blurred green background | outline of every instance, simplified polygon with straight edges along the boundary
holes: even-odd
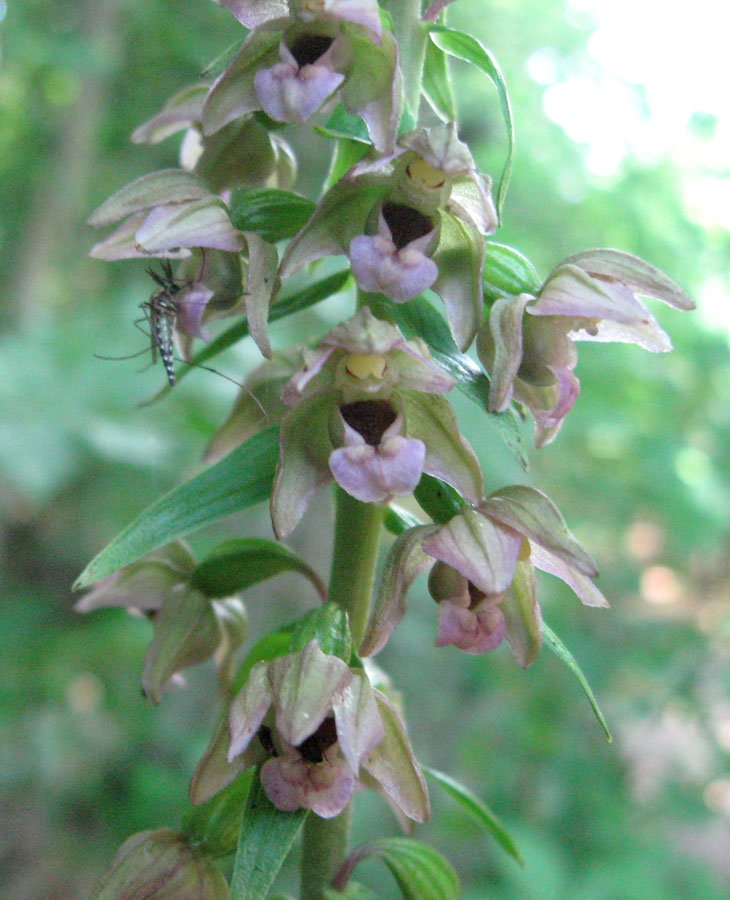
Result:
[[[612,611],[585,610],[562,584],[546,577],[540,584],[544,615],[582,664],[615,734],[608,745],[572,675],[546,650],[528,672],[518,669],[506,647],[479,659],[434,646],[435,608],[415,591],[407,618],[379,659],[405,695],[413,739],[422,761],[450,772],[481,794],[510,827],[528,863],[522,871],[434,790],[435,819],[417,833],[445,853],[462,874],[464,900],[715,900],[730,891],[730,443],[729,269],[730,121],[722,94],[723,30],[709,0],[694,0],[691,15],[657,17],[656,5],[642,0],[459,0],[450,23],[479,35],[499,58],[512,93],[517,119],[517,159],[500,240],[526,252],[543,275],[564,255],[598,245],[635,252],[662,268],[698,299],[698,314],[656,311],[677,349],[659,358],[632,347],[582,344],[578,370],[583,392],[556,443],[531,457],[526,475],[470,412],[465,430],[480,452],[490,488],[516,480],[533,482],[551,495],[598,562]],[[72,612],[71,583],[88,560],[146,504],[199,469],[200,453],[236,394],[235,386],[207,372],[195,373],[157,405],[139,407],[162,383],[162,368],[144,370],[145,360],[103,361],[144,349],[146,339],[131,325],[151,287],[141,263],[103,264],[85,256],[94,238],[83,219],[110,192],[153,168],[176,164],[176,139],[150,149],[129,145],[129,132],[238,37],[232,17],[206,0],[0,1],[0,266],[5,298],[0,315],[0,562],[3,568],[0,677],[0,889],[8,899],[75,900],[86,896],[118,844],[133,831],[176,824],[186,805],[186,785],[216,718],[215,679],[209,666],[189,671],[186,690],[171,691],[155,709],[140,697],[139,678],[150,625],[116,610],[83,617]],[[495,92],[480,76],[455,66],[464,136],[484,170],[497,174],[504,155],[503,128]],[[281,622],[316,602],[308,587],[283,577],[249,594],[253,631]],[[192,537],[195,549],[205,549],[225,535],[269,534],[265,508]],[[278,344],[319,333],[343,308],[336,301],[274,330]],[[295,548],[327,571],[326,528],[302,528],[292,537]],[[364,797],[356,835],[397,828],[379,799]],[[297,188],[312,194],[323,150],[294,135],[307,175]],[[245,345],[220,360],[219,368],[239,380],[258,357]],[[393,898],[395,885],[367,862],[359,873]],[[323,494],[309,514],[327,520],[330,499]]]

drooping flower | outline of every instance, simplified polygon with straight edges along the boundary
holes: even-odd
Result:
[[[497,216],[490,194],[490,180],[479,174],[467,146],[459,141],[454,125],[415,130],[400,137],[397,148],[390,154],[365,157],[325,194],[306,226],[293,238],[282,259],[281,274],[285,278],[307,263],[322,256],[341,253],[348,255],[358,284],[364,291],[380,293],[397,303],[406,302],[431,287],[445,303],[451,329],[458,346],[464,350],[473,339],[483,318],[482,277],[485,250],[483,237],[497,228]]]
[[[607,607],[606,600],[590,579],[598,573],[592,559],[568,530],[559,511],[545,495],[530,487],[517,485],[497,491],[474,509],[466,507],[445,525],[420,525],[400,535],[389,552],[374,609],[360,652],[364,657],[378,652],[406,613],[405,596],[418,574],[432,565],[429,589],[440,607],[437,646],[453,644],[470,653],[483,653],[497,648],[505,636],[520,666],[530,665],[536,657],[542,642],[542,621],[535,595],[534,567],[557,576],[569,585],[586,606]]]
[[[491,308],[488,321],[479,332],[477,346],[479,356],[491,378],[489,407],[493,411],[504,411],[513,399],[527,406],[536,421],[536,446],[544,446],[554,439],[579,394],[580,384],[573,371],[577,362],[576,341],[613,341],[634,343],[652,352],[663,352],[671,349],[671,341],[637,294],[657,298],[678,309],[689,310],[695,306],[681,288],[653,266],[629,254],[614,250],[602,249],[580,253],[566,259],[551,272],[537,296],[522,294],[497,300]]]
[[[366,122],[373,143],[382,153],[392,150],[400,117],[401,90],[397,59],[397,46],[392,35],[381,27],[378,5],[374,0],[293,0],[289,3],[256,3],[245,0],[227,0],[223,3],[243,24],[252,29],[234,59],[212,86],[203,109],[204,134],[213,134],[231,121],[260,108],[275,121],[303,123],[338,96],[347,109],[360,115]]]
[[[366,306],[348,321],[332,329],[315,350],[304,353],[304,365],[292,376],[282,391],[282,399],[291,409],[282,417],[280,462],[271,499],[272,519],[277,536],[285,536],[295,527],[313,494],[333,478],[343,489],[362,502],[382,502],[411,493],[424,472],[443,478],[476,503],[480,499],[482,487],[480,470],[474,453],[460,434],[451,406],[441,395],[453,387],[454,380],[432,361],[426,345],[419,340],[404,340],[397,328],[375,317]]]
[[[182,669],[214,657],[222,683],[228,683],[233,656],[247,634],[247,617],[244,605],[238,597],[210,599],[191,584],[195,562],[187,546],[182,541],[176,541],[148,554],[136,562],[124,567],[101,581],[74,605],[75,611],[85,613],[108,607],[124,607],[133,612],[144,614],[152,620],[154,634],[145,658],[142,686],[145,695],[158,703],[164,690],[177,679]]]
[[[243,687],[232,701],[226,718],[227,728],[219,729],[195,773],[191,795],[198,804],[225,787],[241,770],[261,763],[261,783],[272,804],[285,811],[306,807],[325,819],[340,814],[359,785],[360,777],[374,780],[404,815],[422,822],[429,816],[428,797],[423,776],[413,754],[400,716],[384,694],[373,688],[364,669],[349,667],[341,658],[324,653],[313,638],[300,650],[253,666]]]

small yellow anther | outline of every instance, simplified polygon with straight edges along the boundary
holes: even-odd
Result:
[[[386,361],[384,357],[376,354],[363,355],[359,354],[350,354],[346,359],[345,363],[348,374],[360,380],[370,377],[378,379],[382,378],[386,368]]]
[[[443,171],[432,166],[425,160],[420,158],[412,162],[408,167],[408,174],[415,182],[421,186],[431,189],[439,188],[444,184],[445,176]]]

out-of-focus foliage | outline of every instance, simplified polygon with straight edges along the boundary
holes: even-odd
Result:
[[[146,348],[148,339],[131,325],[151,287],[142,264],[100,264],[85,257],[92,241],[82,220],[109,192],[150,169],[175,164],[176,139],[148,149],[126,142],[134,127],[231,43],[239,31],[228,14],[208,1],[121,0],[49,3],[11,2],[0,25],[0,232],[5,300],[0,319],[0,391],[6,412],[0,424],[0,545],[4,587],[0,666],[0,778],[2,782],[0,869],[8,897],[81,899],[122,840],[131,832],[177,824],[186,806],[186,783],[215,723],[213,673],[192,671],[186,691],[170,692],[154,710],[140,697],[139,678],[150,625],[116,610],[84,618],[71,612],[70,584],[89,558],[147,503],[197,469],[200,452],[235,394],[235,386],[207,372],[193,373],[160,404],[137,408],[163,384],[162,369],[139,372],[148,360],[107,361]],[[532,470],[525,476],[491,434],[468,433],[481,457],[490,490],[510,480],[530,480],[548,492],[598,560],[612,611],[587,610],[550,578],[541,584],[546,619],[578,658],[609,720],[616,740],[608,745],[571,673],[547,652],[525,673],[505,649],[478,659],[434,646],[436,610],[423,591],[381,658],[405,696],[415,744],[425,763],[455,774],[486,799],[516,837],[528,866],[520,870],[434,790],[436,817],[419,835],[439,847],[461,872],[464,899],[709,900],[727,896],[730,799],[729,589],[730,369],[727,334],[702,329],[699,318],[664,313],[662,323],[675,342],[675,353],[657,358],[633,347],[580,346],[581,397],[554,445],[531,455]],[[586,52],[592,22],[562,0],[461,0],[452,7],[452,25],[479,34],[501,62],[515,103],[518,154],[499,239],[523,250],[544,273],[563,256],[591,246],[613,246],[640,254],[695,293],[711,282],[727,287],[728,235],[688,216],[682,174],[668,157],[649,162],[628,157],[616,175],[596,177],[585,167],[585,155],[542,110],[544,87],[528,75],[528,62],[538,51],[551,56],[559,79],[592,66]],[[481,77],[455,66],[464,136],[485,170],[498,173],[504,149],[498,102]],[[252,634],[316,602],[311,589],[283,582],[251,594]],[[201,551],[223,535],[270,534],[264,510],[194,538]],[[293,535],[297,551],[324,571],[328,550],[324,534]],[[257,354],[247,345],[221,360],[220,368],[238,379]],[[377,799],[365,798],[357,828],[362,836],[387,812]],[[307,144],[303,172],[322,172],[321,151]],[[291,327],[307,333],[322,312],[300,314]],[[427,655],[431,683],[425,686],[421,664]],[[384,875],[380,896],[394,895]],[[303,178],[297,189],[311,194],[312,183]]]

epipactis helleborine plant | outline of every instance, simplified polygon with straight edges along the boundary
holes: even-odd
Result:
[[[190,783],[194,813],[182,829],[140,833],[122,845],[96,895],[97,900],[226,900],[229,886],[212,859],[236,849],[233,886],[263,885],[264,897],[303,820],[302,900],[347,898],[351,871],[369,853],[407,854],[397,876],[405,897],[421,897],[423,885],[438,885],[443,900],[456,900],[459,884],[449,864],[433,850],[411,853],[383,838],[346,853],[351,807],[359,792],[371,788],[384,796],[407,831],[430,816],[429,792],[409,739],[400,697],[372,662],[406,614],[406,598],[419,574],[429,570],[428,591],[439,607],[433,626],[436,648],[452,645],[471,655],[492,652],[506,642],[523,668],[535,661],[546,631],[536,593],[535,569],[557,576],[589,607],[609,606],[594,582],[597,568],[548,496],[525,484],[500,488],[485,498],[481,468],[446,395],[458,388],[488,416],[506,413],[514,400],[532,413],[539,448],[553,441],[578,395],[576,341],[624,341],[661,353],[672,344],[640,297],[646,295],[685,311],[694,305],[680,287],[648,263],[615,249],[584,250],[560,262],[541,284],[519,252],[486,240],[498,230],[512,152],[495,195],[452,119],[449,53],[473,63],[499,86],[507,129],[512,128],[507,90],[495,61],[474,37],[445,27],[446,0],[423,3],[367,0],[215,0],[232,14],[231,30],[241,41],[226,62],[177,94],[131,136],[136,143],[155,143],[183,131],[178,167],[146,174],[112,194],[88,219],[91,225],[116,227],[90,251],[96,259],[162,259],[163,274],[154,276],[185,357],[220,316],[244,316],[204,351],[206,360],[248,334],[266,359],[249,372],[227,420],[212,436],[205,457],[211,468],[155,505],[90,566],[78,582],[93,589],[75,605],[81,613],[116,605],[149,616],[155,632],[144,663],[143,692],[155,702],[181,681],[180,670],[213,657],[218,665],[222,709],[217,727]],[[260,638],[240,662],[237,651],[248,633],[240,592],[285,571],[304,573],[316,587],[324,605]],[[193,528],[269,497],[274,539],[245,537],[220,545],[200,564],[178,539]],[[281,543],[303,521],[321,531],[309,508],[313,496],[327,484],[335,485],[336,511],[329,590],[310,565]],[[316,132],[334,146],[329,174],[314,203],[290,190],[297,185],[297,157],[284,135],[291,126],[297,138]],[[356,285],[355,306],[320,330],[308,319],[295,346],[278,345],[268,325]],[[311,263],[333,255],[345,257],[349,271],[321,276]],[[377,572],[383,522],[397,535]],[[438,118],[423,126],[418,119],[421,92]],[[420,505],[398,513],[392,500],[414,496]],[[467,791],[449,780],[451,795],[469,798]],[[483,372],[466,352],[474,344]]]

